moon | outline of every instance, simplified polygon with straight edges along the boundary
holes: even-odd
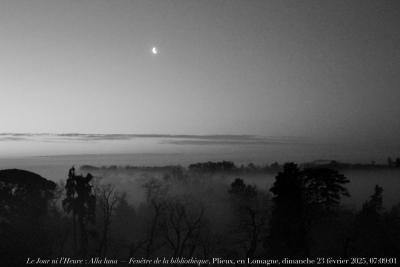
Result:
[[[157,47],[153,47],[151,51],[153,55],[157,55],[158,53],[158,48]]]

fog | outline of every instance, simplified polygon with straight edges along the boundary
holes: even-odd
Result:
[[[119,166],[120,168],[111,170],[92,172],[95,176],[103,178],[103,183],[111,183],[127,193],[130,199],[136,202],[142,200],[144,195],[143,184],[148,180],[152,178],[160,179],[166,174],[161,171],[151,171],[129,170],[122,168],[126,166],[145,166],[149,167],[158,166],[167,166],[172,165],[186,167],[190,164],[209,160],[214,161],[221,161],[227,159],[236,159],[240,156],[232,153],[207,154],[203,153],[192,154],[178,153],[144,153],[139,154],[97,155],[75,155],[9,158],[4,158],[0,160],[0,169],[15,168],[24,169],[37,173],[46,178],[56,182],[64,181],[67,179],[68,169],[72,166],[78,167],[86,165],[97,166]],[[352,197],[344,199],[344,203],[350,207],[359,207],[373,191],[373,187],[378,184],[382,186],[384,190],[384,205],[389,207],[400,201],[398,194],[400,191],[400,170],[396,169],[384,170],[347,170],[343,173],[349,178],[350,182],[347,186]],[[250,174],[210,174],[205,177],[197,179],[211,181],[226,187],[236,178],[241,178],[247,183],[257,185],[258,189],[268,191],[274,181],[276,173]],[[256,164],[266,164],[259,157],[247,155],[248,159],[241,158],[240,160],[233,161],[239,166],[242,164],[246,165],[252,162]]]
[[[397,242],[397,235],[387,234],[393,238],[380,239],[378,249],[374,238],[368,241],[363,240],[372,232],[383,233],[387,230],[396,231],[399,213],[400,198],[399,193],[400,159],[396,159],[395,165],[329,163],[339,170],[324,168],[321,161],[298,165],[294,164],[240,165],[228,161],[195,163],[188,165],[135,166],[126,164],[126,157],[114,158],[116,165],[93,165],[83,164],[70,168],[77,160],[71,157],[39,157],[34,160],[20,159],[14,167],[35,170],[39,173],[47,173],[56,184],[49,181],[56,189],[52,197],[49,211],[41,218],[46,234],[40,228],[31,230],[31,224],[22,217],[21,222],[22,226],[10,224],[10,230],[22,232],[23,237],[14,246],[2,248],[14,255],[10,260],[18,262],[21,258],[20,250],[37,255],[54,255],[58,256],[89,255],[113,256],[122,259],[129,257],[150,259],[165,256],[194,258],[207,260],[211,257],[257,258],[263,255],[279,255],[288,251],[284,248],[274,249],[282,238],[298,238],[292,234],[279,233],[280,225],[285,222],[290,224],[284,228],[288,229],[304,217],[311,226],[295,233],[308,235],[311,241],[304,241],[313,255],[342,255],[343,251],[356,255],[367,249],[372,253],[386,247],[385,242]],[[32,174],[17,170],[2,170],[0,176],[6,185]],[[71,214],[69,203],[76,205],[80,199],[84,200],[84,216]],[[107,157],[81,156],[81,162],[94,163],[107,162]],[[143,160],[147,158],[158,159],[160,164],[174,156],[169,154],[155,156],[139,157]],[[38,233],[47,237],[46,242],[38,245],[35,237]],[[5,244],[10,244],[14,238],[13,234],[4,234]],[[385,225],[372,223],[377,213]],[[330,201],[324,202],[325,188],[329,188]],[[22,173],[14,179],[7,178],[10,172]],[[296,179],[301,179],[300,191],[296,191]],[[277,197],[283,196],[288,199],[282,204]],[[351,247],[347,247],[346,243],[349,238],[353,238]],[[71,188],[82,186],[76,195]],[[13,213],[25,212],[22,206]],[[83,191],[88,193],[85,197],[79,198]],[[296,192],[301,192],[300,198],[296,199]],[[79,221],[78,234],[75,227]],[[280,235],[275,242],[275,233]],[[292,166],[298,170],[293,174]],[[8,161],[2,161],[4,167]],[[34,212],[33,218],[39,218]],[[297,245],[293,250],[301,249]]]
[[[343,198],[343,203],[346,207],[358,210],[373,192],[375,185],[380,185],[384,189],[383,200],[383,205],[388,209],[400,202],[400,171],[399,169],[379,170],[346,170],[342,172],[351,182],[346,185],[350,194],[350,198]],[[260,190],[268,193],[274,182],[277,172],[252,173],[212,173],[194,174],[184,169],[179,175],[189,180],[184,183],[169,184],[171,190],[175,192],[184,193],[192,196],[199,197],[206,194],[208,201],[210,194],[216,188],[221,189],[219,193],[227,191],[231,183],[237,178],[243,179],[246,184],[255,185]],[[98,170],[82,170],[83,174],[90,173],[99,179],[100,183],[107,184],[107,183],[114,184],[119,191],[126,192],[130,202],[136,206],[145,200],[145,192],[144,185],[150,180],[155,179],[162,181],[169,177],[176,175],[169,170],[170,166],[162,169],[140,167],[132,169],[121,167],[117,168],[101,168]]]

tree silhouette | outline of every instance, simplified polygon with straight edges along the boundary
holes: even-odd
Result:
[[[376,185],[374,189],[374,193],[370,198],[370,200],[364,203],[362,209],[360,213],[360,217],[369,218],[367,219],[373,223],[377,223],[380,219],[383,207],[383,188],[378,185]]]
[[[389,256],[395,256],[399,257],[400,255],[400,204],[396,204],[398,205],[393,206],[390,212],[386,213],[384,217],[384,222],[385,246],[385,254]]]
[[[164,246],[164,242],[162,242],[160,236],[162,232],[162,220],[164,217],[166,205],[166,197],[170,188],[156,179],[151,179],[143,185],[145,191],[148,208],[150,215],[146,224],[146,228],[144,231],[145,235],[144,240],[138,241],[137,243],[133,242],[131,245],[131,252],[141,249],[144,250],[144,254],[146,258],[150,258],[154,253]]]
[[[76,218],[79,222],[80,244],[79,254],[86,257],[88,242],[88,232],[87,227],[88,223],[95,223],[95,214],[96,198],[92,190],[92,187],[90,183],[93,177],[90,173],[85,177],[75,174],[75,169],[73,166],[69,171],[69,173],[65,188],[66,190],[66,197],[62,202],[64,210],[68,213],[72,212],[73,228],[73,233],[74,253],[77,254],[77,243]]]
[[[267,200],[266,196],[257,190],[256,186],[250,185],[246,185],[242,179],[238,178],[231,184],[229,191],[235,220],[235,224],[232,235],[236,239],[236,243],[238,243],[239,247],[244,249],[245,258],[254,258],[259,247],[259,246],[266,222],[267,212]]]
[[[334,170],[327,168],[310,168],[302,171],[303,186],[305,190],[305,199],[309,208],[328,213],[334,208],[338,207],[342,196],[350,197],[350,195],[347,189],[344,185],[350,181],[343,175]]]
[[[308,255],[308,247],[306,241],[305,203],[304,198],[304,186],[300,170],[296,164],[292,163],[286,163],[283,167],[283,171],[278,173],[278,174],[272,188],[270,190],[274,195],[273,199],[274,206],[270,223],[270,236],[269,234],[270,245],[269,249],[274,257],[283,257],[287,256],[294,257],[302,257]]]
[[[369,200],[364,203],[361,210],[357,216],[355,224],[355,235],[354,240],[353,249],[352,253],[356,256],[384,256],[383,245],[385,243],[384,239],[383,228],[383,188],[378,185],[376,185],[374,189],[374,193]]]
[[[10,266],[14,265],[16,266],[23,265],[20,260],[32,255],[40,255],[43,257],[51,253],[52,240],[49,231],[45,228],[49,215],[49,208],[55,194],[56,184],[34,173],[27,171],[15,169],[0,170],[0,253],[6,257],[2,258],[2,264]]]
[[[116,206],[121,198],[119,192],[115,190],[115,185],[109,184],[100,184],[96,186],[95,191],[97,202],[98,211],[97,212],[97,217],[101,216],[101,235],[98,250],[99,256],[105,257],[107,253],[109,242],[109,238],[111,229],[112,217],[114,214]]]
[[[236,169],[237,168],[233,162],[227,161],[218,162],[214,162],[208,161],[210,162],[198,163],[197,163],[189,165],[189,170],[197,172],[209,172],[228,171],[232,171]]]
[[[166,204],[161,225],[161,235],[162,235],[166,245],[171,252],[173,257],[184,257],[188,258],[193,255],[200,245],[200,236],[205,225],[204,216],[205,210],[203,206],[197,203],[193,203],[186,197],[175,197],[175,198],[168,200]]]
[[[301,171],[295,163],[286,163],[283,167],[283,172],[278,173],[276,180],[271,190],[274,195],[273,201],[274,205],[270,226],[271,248],[272,253],[277,256],[308,256],[310,247],[310,231],[314,221],[326,215],[334,215],[333,210],[338,207],[342,196],[350,196],[344,185],[350,181],[343,175],[334,170],[327,168],[309,168]]]

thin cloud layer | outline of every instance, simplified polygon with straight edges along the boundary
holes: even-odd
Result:
[[[113,141],[127,141],[135,139],[147,138],[152,139],[160,139],[160,144],[189,145],[260,145],[283,144],[297,144],[306,142],[306,138],[292,137],[285,136],[281,137],[268,137],[249,135],[182,135],[160,134],[93,134],[71,133],[56,134],[42,133],[0,133],[0,141],[26,141],[49,142],[90,142]]]

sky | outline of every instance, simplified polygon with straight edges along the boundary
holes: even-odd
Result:
[[[304,140],[308,143],[354,145],[359,149],[374,147],[381,152],[386,149],[400,150],[400,1],[343,1],[339,0],[321,1],[215,0],[211,1],[177,0],[81,0],[25,0],[2,0],[0,4],[0,133],[17,133],[34,134],[41,133],[206,135],[244,135],[283,140],[292,139]],[[12,150],[14,144],[11,139],[2,139],[3,149]],[[156,46],[159,52],[156,56],[150,52]]]

